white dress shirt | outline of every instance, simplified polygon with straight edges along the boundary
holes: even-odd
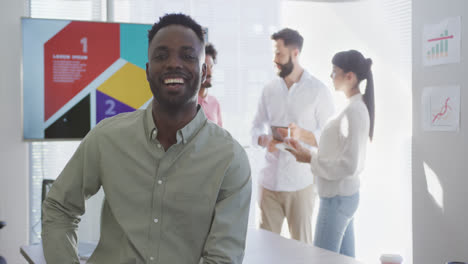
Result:
[[[283,79],[278,77],[264,87],[260,100],[257,112],[253,122],[252,133],[252,142],[254,146],[258,146],[258,139],[261,134],[272,134],[270,126],[287,126],[293,122],[299,126],[314,133],[318,140],[321,132],[327,121],[334,113],[334,105],[331,93],[324,84],[304,70],[300,80],[288,89]],[[275,191],[295,191],[303,189],[313,183],[313,178],[308,164],[300,163],[296,161],[293,155],[287,152],[279,150],[273,153],[266,151],[266,162],[265,166],[260,173],[259,182],[264,188]]]
[[[331,119],[326,125],[322,132],[317,151],[312,149],[311,170],[314,175],[316,180],[318,193],[320,197],[349,196],[354,194],[359,191],[360,184],[360,180],[359,176],[364,167],[370,124],[368,110],[364,102],[362,94],[356,94],[349,99],[349,104],[336,117]]]

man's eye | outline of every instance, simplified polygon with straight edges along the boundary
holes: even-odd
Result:
[[[157,54],[153,56],[153,59],[156,60],[163,60],[167,57],[166,56],[165,54]]]
[[[194,60],[197,58],[194,56],[189,54],[185,54],[183,57],[184,59],[189,60]]]

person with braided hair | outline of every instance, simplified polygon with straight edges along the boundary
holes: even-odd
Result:
[[[374,95],[373,78],[371,69],[372,59],[367,59],[359,52],[354,50],[338,52],[332,59],[333,69],[331,75],[336,91],[343,92],[348,100],[347,106],[337,115],[328,121],[323,130],[318,145],[312,133],[299,139],[292,137],[285,141],[289,146],[288,150],[295,156],[298,162],[309,163],[317,184],[317,191],[320,198],[320,204],[315,231],[314,245],[329,250],[351,257],[355,256],[353,220],[359,203],[360,174],[364,168],[368,138],[372,141],[374,128]],[[366,86],[364,94],[360,93],[359,84],[366,79]],[[299,140],[317,147],[312,150],[301,145]]]

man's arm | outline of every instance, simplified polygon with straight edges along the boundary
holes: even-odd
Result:
[[[253,122],[251,130],[252,140],[252,146],[257,146],[266,147],[271,139],[271,135],[267,135],[265,132],[265,127],[268,123],[268,117],[266,108],[265,103],[264,95],[265,91],[263,91],[261,97],[260,95],[259,104]]]
[[[96,150],[96,144],[93,144],[85,138],[58,178],[57,178],[43,203],[42,239],[45,258],[48,264],[79,263],[77,252],[77,230],[80,217],[85,211],[85,200],[98,191],[100,187],[98,173],[98,154]]]
[[[247,156],[244,150],[239,146],[237,153],[227,171],[219,192],[209,235],[208,235],[203,252],[203,264],[239,264],[243,261],[245,246],[251,195],[251,171]]]

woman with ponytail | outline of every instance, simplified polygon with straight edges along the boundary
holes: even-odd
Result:
[[[314,245],[342,254],[353,257],[355,256],[353,219],[359,203],[360,174],[364,167],[368,138],[372,141],[374,126],[374,91],[371,67],[372,63],[371,59],[367,59],[359,52],[355,50],[350,50],[337,53],[332,59],[333,69],[331,75],[336,91],[343,92],[348,100],[348,105],[336,116],[328,122],[322,131],[317,148],[312,150],[302,146],[296,139],[287,139],[286,143],[290,145],[289,151],[296,157],[297,161],[311,164],[311,169],[316,180],[318,193],[320,198],[320,205],[315,232]],[[363,95],[360,91],[359,86],[362,80],[366,80],[366,87]]]

